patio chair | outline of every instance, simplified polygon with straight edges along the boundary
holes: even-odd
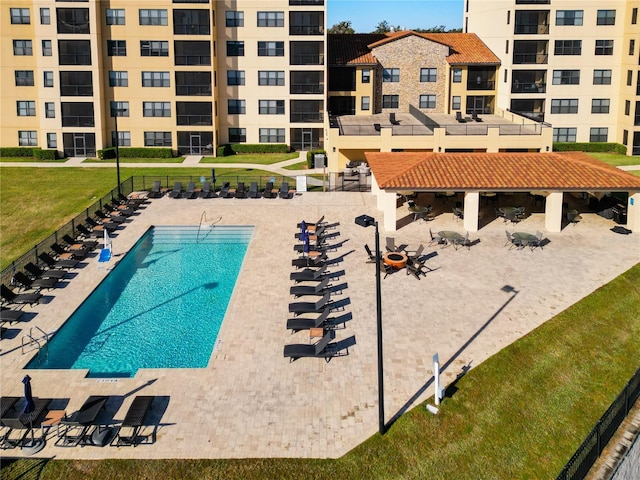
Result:
[[[144,423],[145,418],[152,409],[152,404],[156,396],[136,396],[130,406],[120,427],[112,445],[119,446],[131,446],[135,447],[139,443],[140,432]],[[130,435],[122,435],[123,428],[131,428]]]
[[[315,270],[311,268],[307,268],[301,271],[297,272],[292,272],[290,275],[290,280],[294,281],[297,283],[307,281],[322,281],[328,272],[327,271],[328,265],[324,262],[319,268]]]
[[[279,198],[286,199],[292,198],[291,197],[291,193],[290,191],[288,182],[282,182],[281,186],[278,193]]]
[[[9,304],[27,304],[32,305],[37,304],[42,297],[42,294],[38,293],[22,293],[18,294],[14,292],[8,287],[4,283],[0,287],[0,295],[5,302]]]
[[[389,120],[392,125],[399,125],[400,123],[396,118],[396,114],[393,112],[392,111],[389,115]]]
[[[24,413],[22,408],[16,408],[17,402],[13,402],[13,398],[9,397],[10,400],[4,407],[12,403],[8,409],[3,408],[4,412],[0,420],[0,425],[7,429],[0,442],[1,449],[21,448],[29,446],[31,440],[35,440],[34,432],[38,430],[41,424],[49,410],[49,405],[53,400],[51,399],[33,398],[34,409],[29,413]],[[44,442],[44,431],[43,433],[40,442]],[[30,433],[32,434],[31,439],[28,438]],[[16,431],[18,435],[13,435]]]
[[[252,199],[260,198],[260,193],[258,189],[258,185],[257,182],[251,182],[250,185],[247,196],[249,197],[247,198],[254,198]]]
[[[215,193],[211,188],[211,183],[207,181],[206,180],[203,184],[201,189],[199,193],[199,197],[202,198],[213,198],[217,195]]]
[[[247,198],[247,193],[245,187],[245,183],[243,182],[238,182],[238,184],[235,193],[235,198],[241,198],[239,199]]]
[[[159,198],[163,196],[163,192],[161,190],[161,182],[159,181],[154,181],[151,190],[148,195],[149,198]]]
[[[499,218],[504,218],[505,214],[498,208],[497,209],[496,207],[495,212],[496,219]]]
[[[292,266],[299,268],[318,267],[322,267],[325,263],[327,259],[324,253],[322,255],[315,257],[302,257],[292,260]]]
[[[452,206],[452,211],[454,219],[459,220],[464,219],[464,213],[463,209],[454,206],[453,208]]]
[[[176,199],[181,197],[182,195],[182,182],[175,182],[174,185],[173,189],[169,192],[169,197],[172,198]]]
[[[352,320],[352,314],[351,312],[343,314],[337,317],[328,317],[330,311],[326,310],[315,319],[301,318],[296,318],[288,319],[286,328],[294,333],[303,330],[308,330],[312,328],[323,328],[323,330],[332,330],[337,329],[340,325],[345,326],[347,321]]]
[[[141,205],[147,202],[147,200],[145,197],[135,198],[131,198],[121,193],[118,193],[118,199],[122,205],[128,206],[134,209],[138,209]]]
[[[427,267],[425,265],[426,260],[421,261],[417,261],[415,257],[408,257],[406,265],[406,271],[407,275],[414,275],[419,281],[421,275],[426,275],[426,272],[422,269]]]
[[[266,182],[265,187],[265,188],[262,194],[263,198],[274,198],[277,196],[276,195],[273,191],[273,182],[268,181],[270,182]]]
[[[9,308],[5,307],[0,307],[0,323],[5,323],[7,322],[12,324],[21,321],[24,314],[24,312],[20,310],[13,310]]]
[[[31,261],[25,265],[25,270],[31,275],[35,278],[43,278],[62,279],[66,276],[68,272],[64,270],[58,269],[50,269],[46,270],[42,269],[33,263]]]
[[[68,259],[84,259],[89,251],[85,248],[81,246],[66,249],[57,243],[50,244],[52,250],[58,257],[58,258],[63,260]]]
[[[28,277],[25,273],[19,271],[14,273],[13,279],[23,288],[27,290],[30,289],[34,290],[38,292],[42,289],[50,289],[55,288],[57,283],[58,283],[59,279],[55,278],[48,278],[32,279]]]
[[[505,231],[506,233],[507,241],[504,246],[509,245],[510,245],[509,249],[511,249],[514,247],[518,248],[516,249],[520,249],[523,247],[522,242],[518,239],[514,238],[512,234],[507,231]]]
[[[315,285],[296,285],[290,287],[290,294],[297,298],[303,296],[315,295],[319,296],[323,296],[329,293],[328,286],[329,288],[329,278],[325,277],[319,282]]]
[[[221,198],[231,198],[233,194],[230,191],[230,182],[224,182],[218,195]]]
[[[110,222],[121,225],[127,221],[125,217],[114,212],[111,212],[108,214],[103,211],[99,209],[95,211],[95,215],[102,221]]]
[[[380,262],[379,266],[381,274],[384,273],[384,275],[383,279],[387,279],[385,278],[390,275],[399,271],[400,270],[396,269],[389,265],[383,262]]]
[[[429,229],[430,239],[430,241],[428,245],[431,246],[433,243],[442,244],[446,243],[446,240],[443,238],[437,235],[434,235],[431,230],[432,229]]]
[[[182,197],[185,198],[189,199],[193,199],[197,198],[198,192],[196,192],[195,187],[195,182],[188,182],[187,188]]]
[[[367,251],[368,259],[366,263],[375,263],[377,262],[377,258],[376,257],[372,252],[368,244],[365,244],[364,246],[366,253]]]
[[[65,447],[74,446],[91,443],[90,436],[92,432],[92,427],[100,427],[96,422],[98,415],[105,405],[108,399],[108,396],[89,396],[81,408],[69,416],[65,416],[60,422],[60,426],[63,428],[55,445]]]
[[[578,222],[579,223],[582,219],[581,215],[575,211],[573,211],[567,213],[567,219],[569,223],[575,226]]]
[[[131,216],[135,213],[135,209],[125,204],[120,200],[115,198],[112,198],[108,205],[104,207],[107,213],[116,212],[120,215],[127,217]]]
[[[284,350],[284,357],[289,358],[291,362],[303,357],[310,357],[323,358],[328,362],[333,357],[338,355],[339,351],[336,343],[330,343],[333,336],[331,331],[327,331],[320,341],[313,345],[305,344],[297,344],[285,345]]]
[[[81,224],[76,226],[76,230],[77,229],[79,233],[79,237],[81,237],[85,239],[94,238],[98,238],[98,233],[91,230],[86,226]]]
[[[66,269],[76,268],[79,262],[77,259],[57,260],[52,257],[48,254],[43,252],[38,255],[38,258],[51,269],[61,268]]]
[[[113,232],[119,228],[119,225],[115,222],[110,221],[106,221],[100,222],[90,217],[86,218],[86,223],[90,228],[94,232],[98,232],[102,233],[105,229],[109,232]]]
[[[324,309],[331,303],[330,296],[327,292],[322,298],[315,302],[297,302],[289,304],[289,312],[298,315],[305,313],[320,313]]]
[[[75,239],[66,233],[61,239],[70,247],[74,245],[80,245],[84,248],[88,250],[92,250],[98,247],[99,242],[95,240],[91,240]]]
[[[468,250],[470,250],[470,246],[471,244],[469,238],[469,233],[467,232],[465,237],[461,238],[454,239],[454,249],[456,250],[462,247],[467,247]]]
[[[530,241],[529,240],[528,245],[531,251],[532,251],[537,247],[541,247],[539,248],[543,249],[542,243],[543,239],[543,233],[539,231],[536,231],[536,240],[534,241]]]
[[[461,111],[457,111],[456,114],[456,121],[460,123],[466,123],[466,121],[462,116]]]

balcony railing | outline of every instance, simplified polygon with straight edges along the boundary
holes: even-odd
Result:
[[[65,54],[59,53],[59,65],[91,65],[91,54]]]
[[[324,92],[324,88],[323,84],[291,84],[290,89],[290,94],[321,94]]]
[[[515,34],[549,34],[549,25],[541,24],[516,24],[515,27]]]
[[[290,60],[290,65],[324,65],[324,54],[292,54]]]
[[[527,82],[513,81],[511,92],[514,93],[546,93],[546,83],[539,83]]]
[[[212,115],[177,115],[177,125],[212,125]]]
[[[211,85],[176,85],[176,95],[185,96],[211,96],[212,92]]]
[[[467,84],[467,90],[495,90],[495,81],[491,80],[481,80],[480,82],[476,81],[469,81]]]
[[[93,96],[93,85],[61,85],[60,90],[60,96]]]
[[[175,55],[175,65],[211,65],[211,55]]]
[[[291,25],[289,29],[289,35],[324,35],[324,25],[310,26],[299,26]]]
[[[210,35],[210,26],[207,24],[198,25],[180,24],[174,24],[174,34],[179,35]]]
[[[397,125],[383,128],[392,128],[392,136],[433,136],[435,129],[444,129],[447,136],[487,136],[489,133],[489,129],[498,129],[499,135],[504,136],[508,135],[513,136],[540,135],[544,126],[543,124],[488,124],[469,122],[467,123],[461,123],[437,125]],[[341,125],[333,123],[331,128],[339,128],[339,132],[340,136],[380,136],[382,128],[378,124],[358,125]]]
[[[290,122],[295,123],[316,123],[323,122],[323,113],[319,112],[309,113],[294,113],[296,112],[290,114]]]
[[[528,53],[513,53],[513,64],[548,64],[548,54]]]
[[[63,116],[62,123],[62,127],[94,127],[95,125],[94,116]]]

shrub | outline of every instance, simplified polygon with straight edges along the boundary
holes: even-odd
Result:
[[[235,153],[229,144],[224,144],[226,145],[220,145],[217,149],[217,156],[219,157],[230,156],[235,154]]]
[[[286,153],[290,150],[286,144],[234,144],[230,146],[234,153],[238,154],[239,153]]]
[[[314,168],[314,155],[317,154],[323,154],[325,159],[325,167],[327,163],[327,158],[326,151],[324,150],[314,150],[312,151],[308,151],[307,154],[307,160],[308,168],[310,169]]]
[[[47,160],[55,160],[58,158],[60,158],[57,150],[35,148],[34,151],[34,157],[38,159]]]
[[[598,152],[601,153],[615,153],[625,155],[627,150],[625,146],[617,143],[599,142],[583,142],[579,143],[575,142],[553,142],[553,151],[563,152],[568,151]]]
[[[139,148],[119,147],[119,158],[173,158],[173,152],[171,148],[165,148],[145,147]],[[112,159],[116,157],[115,147],[108,147],[97,152],[99,160]]]
[[[0,157],[34,157],[34,153],[35,147],[7,147],[5,148],[0,148]]]

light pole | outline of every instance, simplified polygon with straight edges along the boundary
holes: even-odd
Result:
[[[115,148],[116,160],[117,178],[117,182],[118,194],[120,195],[122,194],[121,189],[120,170],[119,155],[119,141],[118,122],[117,117],[122,113],[126,113],[128,109],[124,108],[114,108],[113,110],[115,125]]]
[[[355,218],[355,223],[361,226],[366,227],[374,225],[375,229],[375,245],[376,267],[376,302],[377,324],[377,354],[378,380],[379,434],[384,435],[386,429],[384,418],[384,393],[383,370],[383,348],[382,325],[381,271],[380,244],[378,221],[372,217],[367,215],[362,215]]]

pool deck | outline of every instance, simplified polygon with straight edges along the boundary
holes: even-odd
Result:
[[[121,421],[135,395],[163,396],[155,442],[135,447],[55,447],[55,429],[49,430],[47,445],[38,455],[63,459],[160,458],[340,457],[378,431],[377,388],[375,266],[366,262],[365,242],[374,250],[374,229],[356,226],[354,218],[362,214],[380,216],[370,193],[305,193],[288,200],[217,199],[193,200],[154,199],[113,239],[114,259],[126,252],[151,225],[197,225],[204,211],[209,223],[255,225],[255,230],[208,369],[143,369],[132,379],[87,379],[84,371],[23,370],[32,354],[21,355],[21,338],[34,324],[48,332],[58,329],[109,271],[98,267],[97,251],[63,288],[43,292],[50,303],[24,309],[39,312],[31,322],[8,327],[23,330],[0,343],[1,394],[22,396],[22,376],[31,375],[34,396],[57,399],[55,405],[73,413],[89,395],[111,395],[106,414],[112,421]],[[386,420],[433,396],[433,354],[438,352],[446,385],[467,367],[472,368],[640,261],[640,234],[618,235],[609,230],[616,224],[594,214],[582,214],[583,220],[559,233],[546,233],[542,214],[534,214],[516,226],[506,225],[507,231],[543,232],[550,242],[542,249],[516,251],[505,246],[505,225],[501,219],[494,220],[469,238],[481,240],[468,250],[428,246],[429,231],[454,230],[464,234],[463,225],[446,212],[430,222],[416,221],[390,234],[381,229],[382,249],[387,235],[413,249],[424,243],[428,266],[434,269],[419,281],[401,271],[382,281]],[[344,242],[329,258],[345,257],[330,269],[346,271],[337,282],[349,285],[336,299],[348,298],[353,319],[335,335],[338,341],[354,336],[356,344],[348,349],[348,355],[330,360],[303,358],[291,363],[282,356],[285,343],[309,343],[309,332],[290,333],[285,327],[288,311],[291,264],[297,222],[303,219],[312,222],[324,215],[329,222],[339,222],[340,236],[328,243]],[[194,316],[207,322],[205,304]],[[21,456],[20,449],[2,451],[2,455]],[[172,320],[158,318],[170,329]],[[501,290],[506,284],[514,288],[510,293]]]

